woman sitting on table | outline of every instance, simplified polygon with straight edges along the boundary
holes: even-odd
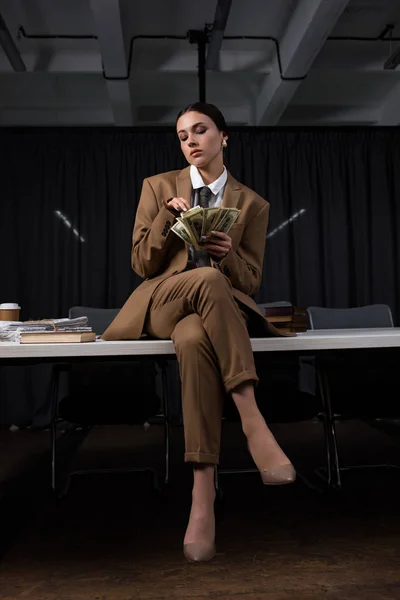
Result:
[[[233,178],[223,164],[223,148],[227,146],[228,132],[224,117],[216,107],[210,104],[195,102],[180,112],[175,123],[182,151],[190,166],[182,170],[163,173],[144,180],[133,232],[132,267],[145,280],[132,294],[103,336],[107,340],[138,339],[144,333],[155,338],[173,340],[180,369],[185,440],[185,462],[192,462],[194,475],[191,512],[184,542],[184,555],[191,561],[207,561],[215,555],[214,471],[219,459],[222,414],[225,394],[230,393],[238,410],[250,453],[260,473],[264,484],[279,485],[295,481],[295,470],[269,429],[256,404],[254,386],[258,379],[255,368],[248,327],[255,336],[280,335],[259,311],[251,297],[260,286],[269,211],[269,203]],[[227,233],[215,232],[206,239],[202,251],[195,250],[170,230],[177,218],[197,204],[203,207],[229,207],[241,210],[238,220]]]

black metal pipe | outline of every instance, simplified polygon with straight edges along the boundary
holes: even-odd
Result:
[[[135,35],[130,40],[128,62],[127,75],[114,77],[106,74],[103,67],[103,78],[108,81],[128,80],[130,77],[134,41],[142,39],[173,39],[186,40],[188,36],[172,35]],[[84,34],[82,35],[68,34],[27,34],[24,28],[20,25],[18,32],[18,36],[27,39],[88,39],[99,40],[97,35]]]
[[[205,30],[188,30],[187,35],[188,39],[191,44],[197,44],[198,54],[198,69],[199,91],[199,99],[202,103],[206,101],[206,47],[209,40],[209,34],[206,28]]]
[[[103,78],[107,80],[128,80],[130,75],[134,41],[141,39],[178,39],[185,40],[189,39],[189,43],[196,43],[198,47],[199,64],[198,65],[199,87],[199,98],[206,98],[206,80],[205,67],[206,61],[204,58],[204,70],[203,67],[203,52],[205,53],[206,46],[209,41],[209,33],[207,30],[201,31],[189,30],[186,36],[181,35],[139,35],[133,36],[130,40],[127,74],[125,76],[113,77],[107,76],[103,68]],[[297,81],[306,79],[306,74],[295,77],[284,77],[283,72],[282,61],[281,61],[279,40],[273,36],[253,35],[222,36],[224,40],[268,40],[273,42],[275,46],[277,55],[280,78],[284,81]],[[348,41],[371,42],[393,42],[400,41],[400,37],[386,37],[394,29],[394,25],[387,25],[383,31],[376,37],[334,36],[328,37],[326,41]],[[19,26],[18,36],[28,39],[98,39],[97,35],[49,34],[27,34],[22,26]]]
[[[199,89],[199,98],[200,102],[206,102],[206,42],[205,38],[198,41],[198,67]]]

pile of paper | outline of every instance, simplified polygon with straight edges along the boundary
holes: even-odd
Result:
[[[88,318],[85,316],[72,319],[65,318],[59,319],[52,319],[36,321],[27,321],[23,322],[17,321],[0,321],[0,341],[19,342],[21,333],[30,332],[62,331],[65,332],[88,332],[92,331],[92,328],[88,326]]]
[[[187,243],[193,246],[197,250],[201,250],[205,240],[201,238],[208,237],[215,231],[226,233],[229,231],[237,219],[241,211],[237,209],[224,207],[208,208],[204,208],[197,206],[181,214],[171,229],[177,235]]]

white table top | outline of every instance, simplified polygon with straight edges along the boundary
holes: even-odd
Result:
[[[318,330],[299,334],[295,337],[285,337],[251,338],[253,352],[319,351],[324,350],[390,348],[400,347],[400,328],[376,329]],[[94,342],[68,344],[64,343],[52,344],[24,344],[4,342],[0,342],[0,359],[32,358],[101,357],[144,355],[175,355],[173,342],[169,340],[150,340],[116,341],[106,342],[101,340]]]

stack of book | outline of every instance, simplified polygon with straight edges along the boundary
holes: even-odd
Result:
[[[263,311],[265,316],[268,320],[271,323],[278,329],[285,333],[298,332],[303,332],[307,330],[307,325],[306,308],[295,306],[272,306],[270,307],[264,307]]]
[[[72,319],[65,318],[61,319],[47,319],[35,321],[11,322],[4,322],[0,323],[0,341],[19,342],[24,344],[35,343],[71,343],[95,341],[97,335],[88,324],[88,318],[85,316]]]

